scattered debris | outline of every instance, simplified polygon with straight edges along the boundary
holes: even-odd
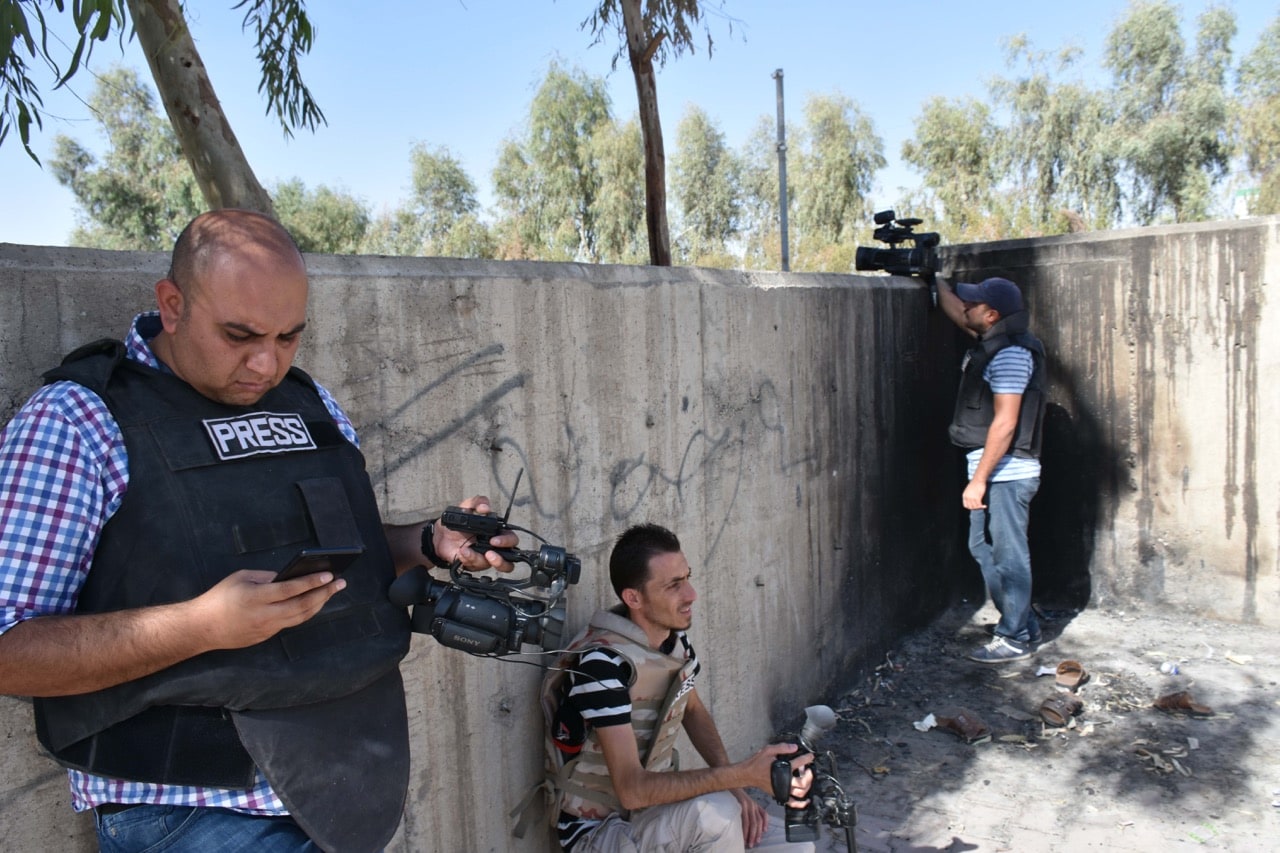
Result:
[[[950,716],[936,717],[937,727],[945,729],[954,733],[967,743],[971,744],[990,739],[991,735],[991,729],[975,712],[960,707]]]
[[[1170,713],[1175,713],[1184,711],[1194,716],[1214,716],[1213,708],[1202,704],[1196,703],[1189,692],[1184,690],[1169,694],[1156,699],[1153,705],[1158,709]]]
[[[1089,680],[1089,674],[1077,660],[1065,660],[1058,665],[1055,672],[1055,683],[1070,690],[1074,691]]]
[[[1073,695],[1065,694],[1057,694],[1044,700],[1040,706],[1039,711],[1041,718],[1049,725],[1057,727],[1067,726],[1070,720],[1082,711],[1083,707],[1082,701]]]

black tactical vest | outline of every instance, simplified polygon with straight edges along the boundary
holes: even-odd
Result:
[[[1028,317],[1025,311],[1015,313],[998,321],[967,352],[949,436],[953,444],[970,450],[984,446],[989,428],[994,418],[994,396],[983,376],[985,368],[999,351],[1010,346],[1022,346],[1032,353],[1034,367],[1029,383],[1022,397],[1017,429],[1008,452],[1016,456],[1038,458],[1041,453],[1043,420],[1046,402],[1044,383],[1045,352],[1042,343],[1028,331]]]
[[[363,545],[365,553],[343,574],[348,585],[310,620],[250,648],[209,652],[140,679],[88,694],[34,700],[38,738],[61,764],[97,774],[140,781],[228,788],[248,788],[265,758],[243,745],[235,727],[254,711],[288,721],[296,709],[325,709],[371,692],[404,705],[397,667],[411,640],[407,613],[386,598],[395,571],[362,455],[338,430],[310,378],[297,368],[253,407],[232,407],[208,400],[181,379],[126,358],[120,342],[103,341],[73,352],[45,381],[72,380],[94,391],[104,400],[123,433],[129,464],[129,484],[120,508],[104,527],[76,612],[94,613],[181,601],[196,597],[237,569],[279,570],[301,548]],[[386,751],[408,755],[407,736],[394,722],[375,737]],[[347,732],[303,727],[313,750],[326,738],[350,738]],[[297,800],[263,767],[292,812]],[[360,717],[349,708],[338,716]]]

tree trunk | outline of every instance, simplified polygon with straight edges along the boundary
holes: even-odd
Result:
[[[207,204],[212,209],[232,207],[250,209],[274,216],[271,199],[254,174],[224,114],[184,18],[179,0],[127,0],[138,37],[172,126]]]
[[[659,33],[651,39],[645,31],[640,7],[643,0],[622,0],[623,19],[627,38],[629,58],[635,80],[638,99],[638,109],[644,152],[646,204],[646,221],[651,264],[657,266],[671,266],[670,242],[665,199],[665,155],[656,94],[656,80],[652,56],[665,33]]]

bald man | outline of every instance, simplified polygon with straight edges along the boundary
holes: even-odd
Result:
[[[68,771],[74,810],[93,811],[102,850],[380,850],[396,831],[407,789],[409,741],[399,664],[409,645],[409,619],[385,595],[395,575],[418,562],[459,559],[467,569],[512,568],[496,552],[473,553],[462,535],[428,522],[396,528],[383,526],[352,423],[327,390],[291,364],[307,324],[308,270],[290,234],[267,215],[222,209],[196,217],[176,240],[169,273],[155,285],[157,310],[137,315],[124,341],[102,340],[69,354],[0,435],[0,693],[32,697],[40,743]],[[293,580],[275,577],[302,550],[344,553],[350,564],[314,557]],[[477,495],[459,505],[488,513],[488,499]],[[494,546],[514,547],[516,537],[505,534]]]

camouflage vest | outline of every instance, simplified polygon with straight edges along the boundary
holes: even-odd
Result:
[[[685,658],[683,645],[678,644],[669,655],[651,647],[643,629],[616,611],[598,610],[544,679],[540,698],[545,720],[546,779],[538,787],[550,792],[551,806],[549,817],[553,825],[561,811],[582,818],[603,818],[614,813],[626,814],[615,793],[595,730],[589,727],[580,753],[569,758],[555,746],[550,729],[563,696],[569,669],[581,653],[593,648],[606,648],[622,656],[631,664],[631,680],[628,686],[632,706],[631,719],[641,763],[647,771],[661,772],[679,769],[675,744],[681,730],[684,711],[694,680],[696,661]],[[527,821],[523,816],[515,831],[521,837]],[[528,799],[512,813],[524,812],[530,804]]]

